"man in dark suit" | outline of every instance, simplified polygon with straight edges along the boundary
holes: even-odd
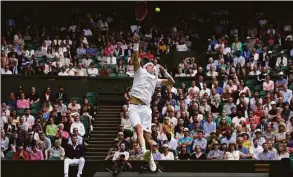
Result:
[[[67,99],[67,95],[68,94],[64,93],[64,88],[61,86],[59,86],[59,90],[56,94],[56,100],[64,100],[62,101],[67,102],[68,100]]]
[[[8,122],[4,124],[4,130],[6,134],[8,134],[12,135],[12,133],[16,131],[16,126],[12,124],[12,118],[10,117],[8,117]]]
[[[68,177],[69,165],[74,164],[78,164],[78,172],[77,177],[81,177],[82,173],[85,163],[84,155],[85,149],[84,151],[84,146],[77,143],[78,138],[77,137],[76,135],[71,136],[72,144],[68,144],[68,145],[65,151],[64,169],[64,177]]]

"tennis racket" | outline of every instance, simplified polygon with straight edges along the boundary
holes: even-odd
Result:
[[[135,12],[136,20],[137,20],[139,24],[138,27],[135,32],[137,34],[139,34],[139,30],[141,22],[143,21],[147,14],[147,2],[142,0],[137,2],[136,3],[135,8]]]

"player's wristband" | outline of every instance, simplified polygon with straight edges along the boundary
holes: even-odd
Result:
[[[139,50],[139,43],[134,43],[133,47],[133,51],[138,52]]]

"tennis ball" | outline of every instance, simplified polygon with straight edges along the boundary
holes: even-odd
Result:
[[[155,8],[156,13],[157,12],[160,12],[160,8],[156,7],[158,8]]]

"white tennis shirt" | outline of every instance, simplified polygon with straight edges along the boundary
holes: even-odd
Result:
[[[130,95],[140,99],[142,101],[147,105],[150,105],[150,103],[152,99],[152,95],[154,94],[155,88],[160,86],[162,80],[157,78],[156,76],[151,74],[147,72],[147,70],[140,67],[134,74],[133,86],[132,86],[131,90]]]

